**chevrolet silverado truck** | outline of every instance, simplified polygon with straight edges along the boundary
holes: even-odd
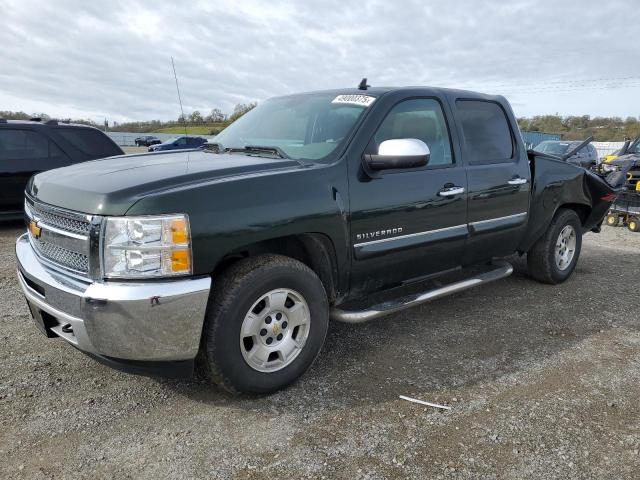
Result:
[[[532,278],[553,285],[564,281],[572,274],[580,254],[583,232],[598,231],[615,193],[599,176],[551,156],[526,150],[509,104],[503,97],[439,88],[369,88],[364,81],[358,89],[313,92],[269,99],[233,123],[203,149],[142,154],[134,163],[129,156],[106,158],[37,174],[27,186],[25,204],[27,232],[17,240],[18,279],[36,324],[47,337],[59,337],[98,360],[131,373],[189,376],[197,365],[212,382],[232,392],[262,394],[280,390],[302,375],[319,354],[331,319],[351,323],[364,322],[510,275],[509,255],[526,255]]]

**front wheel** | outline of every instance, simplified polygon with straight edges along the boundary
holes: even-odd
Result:
[[[563,209],[558,211],[544,235],[537,241],[527,255],[527,260],[529,272],[533,278],[544,283],[555,284],[563,282],[571,275],[577,263],[581,251],[582,235],[582,226],[579,218],[574,210]]]
[[[317,356],[323,344],[328,328],[329,310],[327,297],[323,286],[317,275],[304,264],[291,258],[278,255],[263,255],[242,260],[233,265],[214,281],[215,286],[209,302],[202,343],[201,361],[205,371],[216,384],[233,393],[265,394],[279,390],[292,383],[306,371]]]
[[[630,231],[635,232],[639,232],[640,230],[640,219],[636,218],[637,217],[633,217],[628,220],[627,226]]]

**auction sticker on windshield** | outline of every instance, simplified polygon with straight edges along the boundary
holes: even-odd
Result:
[[[376,98],[372,96],[365,95],[351,94],[345,95],[338,95],[331,103],[360,105],[366,107],[370,106],[374,102]]]

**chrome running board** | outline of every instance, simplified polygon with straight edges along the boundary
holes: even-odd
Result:
[[[364,310],[354,311],[348,311],[333,307],[331,311],[331,318],[337,321],[355,324],[365,322],[419,305],[484,284],[507,277],[512,274],[513,268],[511,264],[502,260],[497,260],[491,264],[497,268],[490,271],[478,274],[470,278],[441,287],[420,293],[409,295],[375,305]]]

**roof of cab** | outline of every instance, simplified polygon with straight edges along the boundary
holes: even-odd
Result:
[[[367,95],[377,97],[393,92],[408,92],[429,95],[436,93],[443,95],[470,99],[497,100],[504,100],[503,95],[493,95],[467,90],[445,88],[441,87],[419,86],[404,86],[402,87],[384,86],[378,87],[369,87],[365,90],[357,88],[351,88],[333,89],[302,92],[284,96],[282,97],[309,94],[357,95]]]

